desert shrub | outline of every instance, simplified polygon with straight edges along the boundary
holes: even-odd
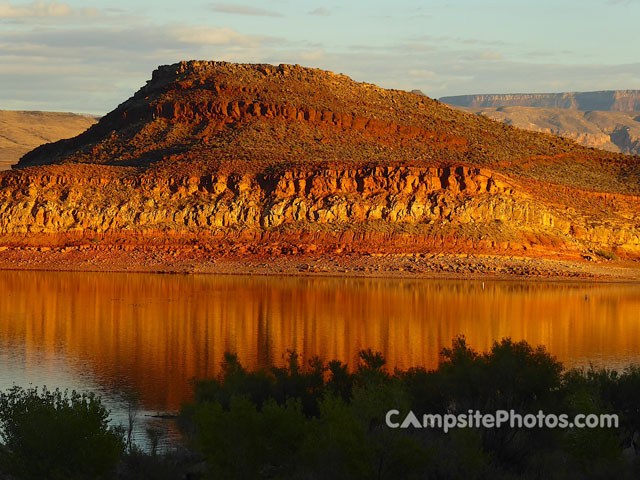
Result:
[[[102,404],[100,398],[92,394],[33,388],[26,389],[16,386],[0,394],[0,437],[2,441],[0,452],[0,467],[8,474],[20,479],[92,479],[107,478],[114,469],[124,449],[123,434],[108,425],[109,412]]]
[[[196,401],[183,407],[182,420],[194,449],[205,457],[211,478],[277,478],[333,479],[502,478],[607,478],[607,473],[625,479],[637,474],[640,462],[623,462],[622,451],[640,431],[640,410],[637,400],[640,390],[640,369],[630,367],[621,373],[597,369],[568,371],[543,348],[506,339],[494,343],[488,352],[478,353],[468,346],[464,337],[457,337],[449,348],[444,348],[438,369],[414,368],[389,372],[383,355],[369,350],[360,352],[359,364],[352,368],[336,360],[325,364],[317,359],[301,366],[295,353],[290,355],[286,367],[246,372],[234,356],[227,356],[220,377],[196,383]],[[485,428],[455,429],[447,433],[437,428],[391,429],[384,423],[387,410],[400,410],[399,420],[410,410],[420,417],[424,413],[459,414],[474,410],[489,414],[499,410],[512,410],[523,415],[529,413],[583,414],[617,412],[621,415],[621,427],[589,429],[561,428]]]
[[[231,479],[280,478],[296,468],[296,460],[306,421],[301,410],[300,402],[291,400],[284,405],[279,405],[273,400],[266,401],[260,410],[246,397],[233,396],[226,411],[220,403],[205,402],[198,405],[195,410],[193,420],[196,426],[196,446],[208,461],[210,473],[214,478]]]
[[[125,453],[118,466],[116,477],[119,480],[172,480],[188,478],[193,479],[198,478],[199,466],[202,461],[200,457],[187,449],[181,448],[168,450],[161,453],[147,452],[142,450],[134,444],[133,448]]]
[[[601,249],[596,251],[596,255],[607,260],[617,260],[618,256],[613,252]]]

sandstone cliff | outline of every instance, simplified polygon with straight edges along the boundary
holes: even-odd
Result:
[[[604,251],[635,258],[640,254],[640,171],[635,158],[591,150],[555,136],[526,132],[478,116],[453,110],[429,98],[354,82],[343,76],[298,66],[238,65],[219,62],[186,62],[159,68],[145,87],[80,136],[41,147],[22,157],[17,169],[0,175],[0,241],[5,245],[58,245],[84,238],[104,243],[133,246],[147,241],[173,243],[225,240],[251,252],[279,245],[274,252],[306,252],[457,251],[578,257]]]

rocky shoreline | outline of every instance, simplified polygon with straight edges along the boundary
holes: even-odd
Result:
[[[129,245],[84,245],[68,247],[0,247],[0,270],[27,270],[150,273],[296,276],[301,275],[324,276],[478,279],[622,281],[640,282],[640,265],[638,261],[622,260],[559,258],[531,258],[515,255],[501,255],[462,253],[336,253],[329,255],[310,252],[273,255],[263,254],[239,253],[237,248],[226,251],[196,244],[187,246],[163,246],[133,247]]]

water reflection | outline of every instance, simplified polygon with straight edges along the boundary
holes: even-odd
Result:
[[[0,272],[0,389],[15,383],[95,389],[113,400],[129,389],[139,392],[146,410],[176,409],[190,394],[189,379],[216,374],[225,351],[236,351],[244,365],[251,367],[281,363],[286,349],[295,348],[305,359],[317,354],[326,359],[337,358],[353,364],[360,348],[370,348],[383,352],[391,366],[437,365],[439,352],[455,335],[465,334],[474,348],[486,350],[494,340],[506,336],[548,346],[549,350],[568,365],[596,364],[617,367],[640,360],[640,286],[630,285],[500,282],[483,282],[315,278],[271,278],[36,272]]]

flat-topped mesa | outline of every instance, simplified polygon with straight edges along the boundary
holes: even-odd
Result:
[[[344,75],[295,65],[236,64],[225,62],[190,61],[159,67],[146,85],[85,133],[73,139],[44,146],[24,156],[17,168],[37,165],[79,163],[168,168],[172,165],[187,162],[190,169],[208,171],[229,165],[231,157],[236,167],[257,170],[289,163],[305,164],[321,162],[400,164],[423,166],[461,164],[492,166],[534,156],[552,157],[563,154],[592,155],[571,142],[551,136],[530,134],[475,116],[453,110],[428,97],[356,82]]]
[[[494,107],[524,106],[542,108],[555,108],[585,111],[610,111],[627,112],[640,110],[640,90],[615,90],[611,91],[577,92],[555,93],[545,93],[493,94],[466,95],[443,97],[439,100],[447,104],[465,107],[483,108]]]
[[[159,67],[145,86],[79,137],[42,146],[21,158],[18,169],[0,175],[0,238],[19,244],[73,236],[89,237],[105,235],[125,243],[148,234],[158,241],[189,241],[193,238],[223,238],[228,242],[281,242],[303,233],[317,244],[351,243],[351,251],[430,250],[579,257],[602,249],[635,259],[640,253],[640,168],[633,157],[588,149],[552,135],[528,132],[448,107],[425,96],[356,82],[346,76],[295,65],[260,65],[190,61]],[[368,246],[361,235],[370,235],[377,240]]]
[[[211,136],[218,136],[236,124],[258,119],[265,120],[306,121],[313,124],[385,134],[396,133],[410,137],[434,137],[439,133],[419,127],[412,122],[398,124],[392,111],[361,102],[364,92],[377,103],[391,95],[404,93],[388,91],[370,84],[354,82],[344,75],[295,65],[235,64],[226,62],[190,61],[160,67],[153,72],[152,79],[133,96],[103,118],[98,125],[77,138],[44,147],[25,156],[18,164],[18,168],[35,165],[72,162],[146,165],[164,159],[166,151],[199,149],[201,143],[208,144]],[[177,143],[169,130],[177,124],[183,125],[190,130]],[[150,158],[138,159],[143,155],[158,150],[158,137],[165,141],[164,149]],[[115,144],[120,144],[119,153],[126,149],[125,155],[118,155],[111,148]],[[100,154],[103,147],[110,150],[106,158]],[[419,102],[437,102],[424,98]],[[447,138],[447,133],[441,132],[442,138]],[[453,143],[465,143],[460,138]]]
[[[283,64],[276,65],[268,64],[242,64],[223,61],[213,61],[191,60],[169,65],[162,65],[153,71],[151,80],[146,85],[162,84],[164,82],[172,82],[187,78],[202,78],[223,73],[240,78],[257,72],[264,76],[289,77],[294,76],[299,80],[304,78],[317,80],[322,76],[329,77],[335,80],[340,78],[348,82],[352,80],[345,75],[315,68],[304,67],[299,65]],[[368,84],[374,88],[379,88],[374,85]]]

